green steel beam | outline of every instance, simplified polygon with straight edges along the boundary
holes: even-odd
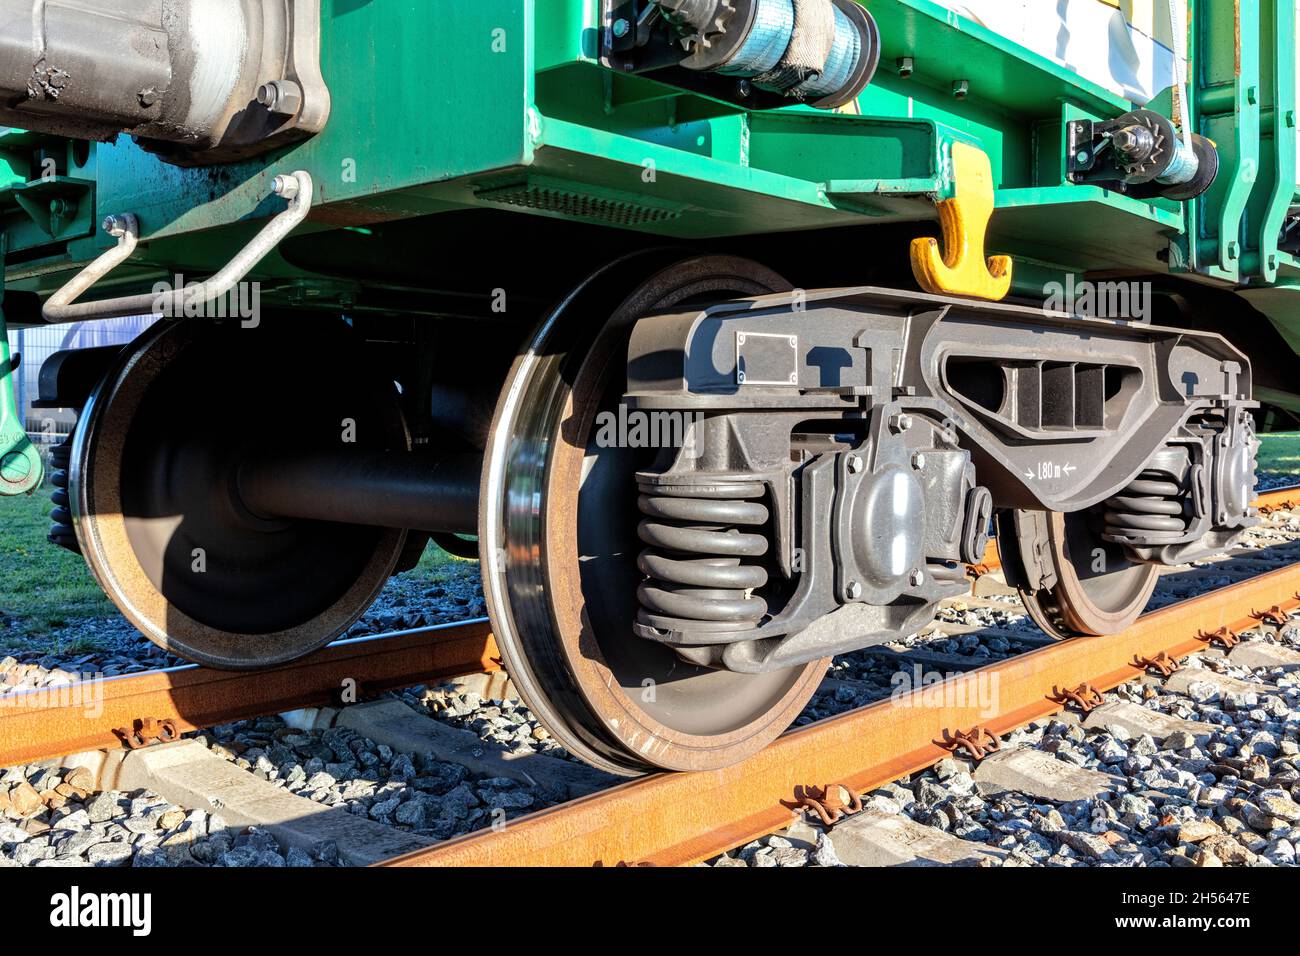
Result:
[[[1242,275],[1256,277],[1268,283],[1276,282],[1284,258],[1294,265],[1294,260],[1278,248],[1283,225],[1296,193],[1297,160],[1296,95],[1297,88],[1295,39],[1297,22],[1294,0],[1261,0],[1260,50],[1265,66],[1263,77],[1265,109],[1261,117],[1261,135],[1263,143],[1259,181],[1261,186],[1254,198],[1251,221],[1258,224],[1254,234],[1248,237],[1249,247],[1242,261]]]
[[[1253,273],[1258,281],[1300,275],[1293,258],[1276,250],[1276,237],[1294,191],[1295,137],[1275,134],[1295,113],[1294,12],[1286,1],[1197,0],[1192,23],[1195,122],[1223,148],[1224,174],[1212,192],[1189,208],[1164,201],[1139,202],[1113,192],[1067,183],[1064,127],[1073,118],[1108,118],[1131,107],[1125,99],[929,0],[871,0],[885,48],[879,72],[851,115],[824,114],[800,106],[758,114],[642,78],[611,74],[598,63],[598,0],[495,0],[491,3],[323,0],[323,71],[334,93],[334,113],[324,133],[278,154],[228,166],[184,170],[163,163],[125,138],[93,149],[86,166],[44,186],[0,135],[0,224],[23,257],[9,271],[14,289],[47,293],[109,243],[92,229],[103,214],[134,211],[143,221],[142,251],[102,291],[116,293],[178,270],[192,276],[212,272],[270,211],[269,178],[276,172],[304,168],[317,180],[317,205],[307,229],[353,228],[475,207],[598,221],[661,236],[724,236],[935,218],[934,201],[952,195],[947,155],[953,141],[972,142],[988,152],[998,190],[990,237],[995,249],[1055,269],[1169,269],[1157,256],[1174,239],[1173,266],[1232,284]],[[272,255],[255,276],[279,288],[327,287],[330,281]],[[93,181],[73,223],[46,215],[52,191],[80,188]],[[910,56],[914,71],[904,78],[895,63]],[[967,96],[952,95],[958,80],[968,81]]]

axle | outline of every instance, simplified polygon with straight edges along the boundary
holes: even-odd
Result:
[[[249,460],[239,467],[236,483],[239,499],[250,512],[263,519],[289,518],[381,527],[461,534],[476,534],[481,455],[469,453],[443,457],[357,451],[347,452],[295,454],[279,453]]]

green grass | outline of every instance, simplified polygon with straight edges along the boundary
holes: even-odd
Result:
[[[1257,457],[1259,471],[1300,476],[1300,433],[1276,433],[1261,436],[1261,447]]]
[[[0,499],[0,618],[16,618],[22,626],[17,630],[25,640],[41,643],[53,652],[56,648],[49,644],[50,635],[68,625],[117,616],[117,610],[100,589],[82,558],[46,541],[51,506],[48,487],[33,495]],[[473,563],[452,557],[431,544],[425,551],[417,567],[401,576],[405,580],[434,584],[466,573]],[[56,649],[68,655],[96,649],[92,640],[65,641]]]
[[[47,489],[33,495],[0,499],[0,593],[4,593],[0,610],[22,622],[25,635],[31,638],[43,638],[59,628],[71,623],[116,614],[115,609],[101,591],[81,557],[46,542],[51,506]],[[79,648],[71,647],[62,650],[76,652]]]

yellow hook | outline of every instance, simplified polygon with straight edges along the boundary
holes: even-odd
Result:
[[[935,294],[959,295],[991,300],[1002,300],[1010,291],[1012,262],[1009,256],[993,256],[985,259],[985,242],[988,224],[994,209],[994,193],[990,160],[981,149],[957,141],[951,145],[955,193],[954,198],[937,202],[946,254],[941,254],[938,239],[918,238],[911,244],[911,261],[915,277],[925,291]]]

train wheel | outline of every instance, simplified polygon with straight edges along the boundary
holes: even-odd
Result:
[[[635,472],[652,460],[654,451],[599,446],[597,413],[616,408],[625,387],[627,338],[637,317],[694,299],[721,300],[790,289],[778,276],[749,261],[717,256],[688,259],[651,252],[619,261],[589,278],[543,321],[514,365],[499,402],[484,465],[479,535],[485,591],[498,645],[521,696],[561,745],[590,763],[616,773],[633,774],[652,769],[699,770],[731,765],[759,750],[789,726],[816,689],[830,661],[762,674],[742,674],[688,664],[669,647],[635,636],[638,543]]]
[[[409,443],[393,384],[358,367],[356,342],[346,326],[279,324],[266,320],[256,329],[207,319],[160,321],[124,351],[83,412],[71,452],[70,496],[77,541],[100,584],[129,620],[158,645],[187,659],[223,669],[250,669],[280,664],[319,648],[350,626],[384,585],[403,547],[405,531],[258,516],[242,505],[235,488],[239,463],[256,450],[335,449],[352,437],[359,448],[405,451]]]
[[[1031,554],[1056,582],[1049,587],[1037,589],[1019,588],[1027,612],[1045,633],[1059,640],[1081,636],[1119,633],[1133,624],[1148,604],[1159,574],[1157,565],[1130,563],[1119,546],[1102,541],[1094,514],[1087,511],[1065,514],[1056,512],[1014,511],[1011,534],[999,534],[999,547],[1016,547],[1020,555]]]

